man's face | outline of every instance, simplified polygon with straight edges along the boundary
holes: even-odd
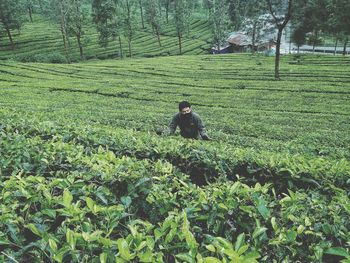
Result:
[[[181,111],[181,114],[184,115],[191,113],[191,107],[185,107],[187,108],[183,108]]]

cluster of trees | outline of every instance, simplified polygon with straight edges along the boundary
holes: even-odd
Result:
[[[147,24],[157,39],[159,46],[162,46],[161,35],[163,25],[172,23],[176,29],[176,35],[178,39],[179,53],[182,54],[182,47],[183,37],[190,32],[190,22],[194,12],[206,12],[212,34],[213,43],[220,51],[220,46],[227,40],[227,32],[244,27],[249,28],[248,32],[251,36],[253,48],[257,39],[262,22],[262,16],[269,14],[270,23],[274,25],[276,34],[276,63],[275,78],[279,79],[278,69],[279,65],[280,47],[282,32],[291,20],[292,37],[294,42],[299,46],[305,43],[307,34],[314,47],[317,43],[319,34],[323,32],[336,37],[337,41],[342,40],[344,44],[344,55],[350,32],[350,0],[344,0],[210,0],[0,0],[0,31],[9,38],[12,48],[15,48],[11,31],[20,29],[26,15],[28,21],[33,21],[33,12],[43,14],[57,24],[61,32],[66,57],[69,62],[70,44],[70,38],[74,37],[79,47],[81,59],[84,60],[84,44],[82,40],[84,35],[84,28],[87,19],[92,19],[99,34],[99,41],[101,46],[106,46],[112,41],[118,41],[119,57],[123,59],[124,53],[122,47],[123,38],[128,42],[128,56],[132,57],[132,42],[135,37],[135,31],[145,29]]]
[[[40,13],[52,21],[57,24],[62,34],[64,48],[67,60],[69,61],[69,54],[70,44],[69,37],[74,36],[77,40],[80,51],[81,59],[84,59],[84,53],[82,39],[84,32],[83,28],[89,15],[88,8],[89,1],[85,0],[0,0],[0,23],[2,27],[7,33],[12,49],[16,49],[12,35],[13,30],[16,30],[20,31],[23,22],[27,20],[25,16],[28,14],[29,21],[33,23],[33,13],[35,12]]]
[[[182,43],[184,35],[190,31],[190,22],[194,11],[199,5],[199,0],[87,0],[0,0],[0,31],[6,31],[11,44],[12,49],[16,49],[11,32],[15,30],[19,31],[24,21],[28,20],[33,22],[33,13],[40,13],[57,24],[61,32],[65,54],[69,63],[70,43],[70,38],[75,37],[79,47],[81,59],[84,60],[84,44],[82,40],[85,32],[84,27],[89,19],[93,21],[99,34],[99,42],[101,46],[106,46],[112,41],[118,41],[119,51],[119,55],[122,59],[124,55],[122,48],[122,38],[127,40],[129,49],[128,56],[132,57],[132,42],[135,36],[135,31],[139,29],[145,29],[147,23],[157,38],[160,47],[161,45],[161,35],[163,23],[173,23],[176,28],[176,33],[179,43],[179,53],[182,54]]]
[[[307,42],[307,35],[309,39],[309,43],[313,45],[313,49],[320,42],[319,33],[325,33],[331,36],[334,36],[336,40],[335,49],[337,48],[338,40],[343,40],[343,55],[345,55],[349,36],[350,34],[350,0],[296,0],[297,7],[293,15],[292,24],[293,31],[292,38],[293,42],[299,47]]]

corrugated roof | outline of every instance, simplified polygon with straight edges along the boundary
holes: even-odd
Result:
[[[244,46],[251,45],[251,42],[248,36],[241,32],[233,32],[228,39],[228,42],[235,45],[240,46]]]
[[[228,40],[228,42],[234,45],[241,46],[245,46],[252,45],[251,37],[246,34],[247,33],[241,32],[232,32],[229,37]],[[271,33],[270,35],[266,35],[265,37],[258,39],[257,39],[255,44],[256,46],[261,45],[263,45],[272,41],[273,41],[273,36]]]

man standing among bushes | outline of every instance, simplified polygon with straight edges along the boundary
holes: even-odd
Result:
[[[179,102],[179,112],[173,116],[171,123],[169,125],[169,133],[174,134],[176,130],[177,126],[179,126],[181,136],[185,138],[199,139],[200,136],[204,140],[211,140],[206,133],[206,131],[202,121],[198,114],[192,111],[190,103],[186,101]]]

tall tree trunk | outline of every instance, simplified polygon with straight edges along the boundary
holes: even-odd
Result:
[[[81,60],[85,60],[85,58],[83,50],[83,46],[81,42],[81,35],[82,34],[78,33],[76,35],[79,48],[80,54],[80,56]]]
[[[10,30],[7,26],[5,26],[7,34],[11,44],[11,49],[14,50],[15,48],[15,47],[12,36]]]
[[[298,55],[300,52],[300,46],[298,44],[297,53]]]
[[[181,35],[178,31],[178,36],[179,50],[181,56],[182,53],[182,42]]]
[[[31,23],[33,23],[32,12],[33,14],[32,6],[28,6],[28,11]]]
[[[70,63],[71,62],[69,56],[69,43],[67,29],[66,19],[63,8],[62,3],[61,4],[60,8],[61,22],[60,20],[61,26],[61,30],[63,41],[65,53],[65,56],[68,63]]]
[[[280,50],[281,40],[283,28],[279,27],[278,30],[277,38],[276,49],[275,66],[275,78],[276,80],[280,80],[279,70],[280,58]]]
[[[288,0],[288,10],[282,23],[281,24],[279,20],[276,16],[273,10],[271,0],[266,0],[268,5],[269,10],[274,20],[278,30],[276,48],[275,67],[275,80],[280,80],[279,70],[280,58],[280,49],[281,41],[283,30],[289,21],[291,17],[292,11],[292,4],[293,0]]]
[[[336,37],[336,39],[334,51],[334,55],[336,55],[337,51],[338,39],[338,37]]]
[[[129,54],[130,59],[132,56],[131,43],[131,39],[128,40]]]
[[[163,46],[161,45],[160,34],[159,29],[156,29],[156,32],[159,46],[159,47]]]
[[[166,3],[166,21],[168,25],[169,22],[169,12],[170,0],[167,0]]]
[[[315,48],[317,41],[318,36],[318,32],[317,29],[314,36],[313,47],[313,54],[315,52]]]
[[[254,21],[253,26],[252,42],[252,52],[254,55],[255,51],[255,47],[256,33],[257,21]]]
[[[121,38],[119,35],[119,43],[120,57],[122,60],[123,56],[123,52]]]
[[[62,37],[64,46],[64,50],[66,59],[69,64],[71,62],[69,56],[69,46],[67,38],[67,33],[66,33],[64,28],[61,28]]]
[[[142,29],[145,29],[144,20],[143,13],[142,0],[139,0],[140,10],[141,15]]]
[[[289,26],[289,54],[291,54],[292,44],[291,32],[291,28]]]
[[[344,42],[343,51],[343,56],[347,55],[346,54],[346,49],[348,41],[348,37],[347,36]]]

